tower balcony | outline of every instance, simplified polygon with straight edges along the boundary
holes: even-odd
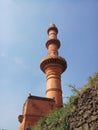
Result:
[[[52,56],[48,56],[42,60],[40,66],[41,70],[45,73],[45,70],[49,67],[50,69],[51,66],[57,68],[55,69],[60,69],[61,70],[60,74],[61,74],[65,71],[67,67],[67,63],[65,59],[59,56],[54,56],[50,57]]]

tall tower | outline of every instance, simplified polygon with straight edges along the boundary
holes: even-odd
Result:
[[[48,54],[46,58],[43,59],[40,65],[41,70],[46,74],[46,98],[44,97],[40,97],[32,95],[29,95],[29,96],[25,102],[23,106],[23,108],[22,115],[19,115],[18,118],[20,123],[20,127],[19,130],[26,130],[31,128],[35,126],[39,120],[47,114],[52,110],[56,109],[54,108],[58,108],[62,107],[63,102],[62,99],[61,79],[61,75],[65,70],[67,67],[67,63],[64,58],[60,57],[58,53],[58,49],[60,48],[60,42],[57,38],[58,28],[53,24],[52,23],[48,29],[48,39],[46,43],[46,46],[48,50]]]
[[[62,106],[63,102],[62,100],[62,96],[61,79],[61,75],[65,70],[67,67],[67,63],[65,59],[59,56],[58,51],[58,50],[60,47],[60,42],[57,38],[58,30],[56,26],[54,25],[56,24],[51,24],[48,29],[47,31],[48,35],[48,39],[46,43],[46,48],[48,49],[48,53],[47,57],[42,60],[40,66],[41,70],[46,74],[46,97],[49,98],[54,98],[56,107],[58,108]]]

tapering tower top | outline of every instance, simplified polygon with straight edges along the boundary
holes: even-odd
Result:
[[[54,25],[56,24],[50,24],[50,25],[47,31],[48,35],[48,39],[46,43],[46,45],[47,49],[50,43],[51,42],[52,42],[56,43],[58,48],[60,47],[60,42],[57,38],[58,30],[56,26]]]
[[[48,32],[48,35],[50,30],[54,30],[57,35],[58,31],[58,30],[55,24],[50,24],[49,29],[48,27],[47,34]]]

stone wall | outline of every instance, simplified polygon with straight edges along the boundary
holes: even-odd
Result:
[[[70,130],[98,130],[98,86],[93,86],[95,87],[89,88],[80,95],[76,102],[76,107],[70,118]]]

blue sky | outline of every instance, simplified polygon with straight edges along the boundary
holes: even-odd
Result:
[[[68,66],[67,70],[62,76],[62,82],[63,96],[69,96],[71,93],[66,84],[74,84],[78,87],[84,86],[87,82],[87,78],[91,75],[98,71],[98,0],[0,0],[0,129],[13,130],[17,130],[19,127],[18,119],[18,115],[22,113],[22,108],[25,101],[29,93],[32,93],[32,95],[45,96],[45,88],[46,84],[45,75],[41,72],[40,67],[40,62],[47,54],[47,50],[45,47],[45,43],[48,37],[47,34],[47,30],[50,23],[55,23],[59,30],[58,38],[60,39],[61,43],[61,47],[59,50],[59,54],[67,60]],[[66,100],[64,98],[64,103]]]

